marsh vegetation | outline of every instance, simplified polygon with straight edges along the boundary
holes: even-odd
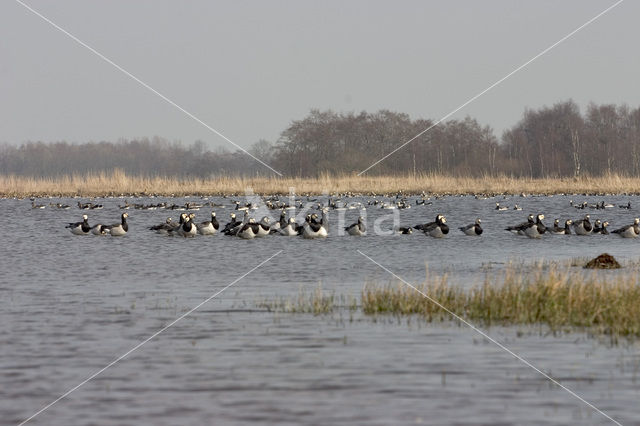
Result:
[[[484,282],[468,287],[450,284],[447,275],[432,276],[428,275],[424,282],[412,287],[400,281],[384,284],[369,282],[365,284],[358,298],[339,297],[322,291],[321,287],[310,293],[302,293],[296,298],[261,301],[258,306],[279,312],[325,314],[346,307],[374,318],[381,316],[417,316],[427,322],[455,321],[453,314],[481,326],[544,325],[554,331],[571,330],[584,330],[590,333],[635,338],[640,336],[640,294],[639,271],[637,266],[628,266],[622,271],[593,272],[569,266],[565,264],[540,264],[536,266],[509,265],[502,271],[488,271]]]

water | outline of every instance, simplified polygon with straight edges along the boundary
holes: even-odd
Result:
[[[346,215],[346,225],[355,222],[359,211],[331,212],[331,233],[325,241],[274,236],[248,241],[219,235],[187,239],[159,236],[146,228],[180,212],[163,210],[129,210],[130,234],[121,238],[71,235],[63,225],[79,220],[84,210],[32,209],[29,200],[0,200],[0,215],[5,218],[1,241],[0,424],[19,423],[254,267],[281,250],[277,256],[32,420],[29,424],[240,424],[254,422],[274,424],[364,423],[385,424],[608,423],[607,419],[471,330],[451,323],[425,324],[416,319],[381,318],[377,321],[346,310],[327,316],[268,313],[255,308],[259,300],[291,296],[321,286],[340,295],[358,295],[365,281],[389,283],[390,275],[358,253],[358,249],[411,283],[423,280],[427,263],[431,272],[450,272],[451,280],[467,286],[483,278],[488,263],[499,269],[507,261],[561,260],[610,253],[620,260],[637,260],[640,256],[640,242],[611,236],[545,236],[540,241],[514,236],[502,228],[524,221],[528,213],[544,212],[548,226],[555,217],[576,219],[587,213],[611,221],[610,229],[632,222],[638,211],[618,209],[617,204],[640,205],[640,199],[625,196],[573,197],[576,202],[610,201],[617,207],[604,210],[576,210],[569,206],[569,196],[477,199],[470,197],[448,197],[398,212],[402,226],[434,220],[437,213],[445,214],[453,231],[441,241],[422,235],[374,235],[372,223],[393,211],[369,207],[366,212],[370,235],[360,238],[339,235],[340,215]],[[579,332],[552,336],[537,327],[492,327],[488,333],[622,423],[631,424],[639,420],[637,375],[640,364],[639,344],[625,342],[613,346]],[[91,224],[118,222],[123,199],[99,199],[105,209],[88,212]],[[485,233],[479,238],[463,236],[456,228],[469,223],[481,216]],[[216,209],[221,223],[227,222],[231,199],[211,198],[228,206]],[[517,202],[524,210],[494,211],[495,201],[511,206]],[[209,209],[197,211],[198,220],[208,220]],[[139,198],[138,203],[157,203],[166,199]],[[167,200],[179,204],[199,198]],[[77,200],[51,199],[74,205]],[[391,216],[383,225],[392,226]]]

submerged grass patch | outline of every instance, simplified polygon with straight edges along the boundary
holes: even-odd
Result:
[[[454,317],[436,304],[434,300],[462,318],[478,325],[545,325],[554,331],[575,328],[586,330],[594,334],[604,334],[613,336],[640,337],[640,268],[634,266],[618,271],[588,271],[561,264],[541,264],[536,266],[508,266],[502,271],[489,271],[481,284],[469,287],[449,283],[447,276],[427,276],[426,281],[416,287],[418,291],[401,282],[385,284],[367,283],[362,290],[359,298],[340,296],[323,292],[321,287],[310,293],[302,292],[296,297],[260,302],[258,306],[273,311],[297,313],[329,314],[340,308],[347,307],[353,311],[360,310],[366,316],[416,316],[428,322],[441,321],[455,321]]]
[[[486,325],[544,324],[555,330],[565,327],[586,328],[593,332],[621,336],[640,336],[640,287],[638,281],[638,268],[613,275],[584,272],[556,266],[545,268],[524,269],[520,268],[507,268],[501,277],[487,277],[483,283],[466,289],[460,286],[448,284],[446,277],[428,280],[417,288],[429,298],[402,283],[382,286],[368,283],[362,291],[362,308],[364,313],[369,315],[386,314],[404,315],[417,314],[429,321],[453,319],[451,315],[439,307],[428,298],[433,299],[464,319]]]
[[[261,301],[256,304],[258,308],[264,308],[269,311],[293,313],[311,313],[315,315],[324,314],[328,314],[339,308],[347,307],[352,310],[357,309],[356,301],[353,297],[341,296],[336,296],[334,292],[327,293],[323,290],[321,284],[308,294],[303,288],[301,289],[296,297],[283,297],[276,299],[266,299]]]

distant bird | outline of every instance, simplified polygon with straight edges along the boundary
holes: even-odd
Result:
[[[32,200],[31,205],[32,203],[32,209],[45,209],[46,206],[43,204],[37,204]]]
[[[520,211],[523,209],[517,204],[515,204],[513,208],[513,210]]]
[[[402,234],[412,234],[413,228],[409,227],[399,227],[398,230],[399,233]]]
[[[495,210],[500,211],[504,211],[508,210],[508,207],[506,206],[501,206],[499,202],[496,202],[496,205]]]
[[[611,231],[611,232],[619,235],[624,238],[633,238],[637,237],[640,233],[640,218],[635,218],[633,224],[624,226],[618,229]]]
[[[626,209],[631,209],[631,203],[630,201],[625,205],[619,205],[619,208]]]
[[[82,222],[70,223],[65,227],[70,229],[72,234],[77,235],[87,235],[90,231],[91,228],[88,222],[88,217],[86,214],[82,216],[83,220]]]
[[[362,216],[359,216],[357,222],[349,226],[345,227],[345,230],[350,234],[348,235],[356,236],[360,236],[365,235],[366,231],[366,227]]]
[[[472,236],[478,236],[482,234],[483,230],[481,226],[481,219],[477,218],[475,222],[475,223],[462,227],[458,228],[460,230],[467,235]]]

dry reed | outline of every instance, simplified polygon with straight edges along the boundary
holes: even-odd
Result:
[[[558,194],[562,193],[581,194],[636,194],[640,185],[640,178],[611,175],[596,177],[531,179],[502,176],[456,177],[428,174],[397,176],[367,176],[347,175],[337,176],[323,175],[317,178],[246,177],[214,177],[207,179],[164,177],[144,177],[128,175],[119,169],[109,173],[67,176],[58,178],[43,178],[0,175],[0,197],[76,196],[87,197],[152,195],[173,196],[196,195],[227,195],[244,194],[248,191],[263,195],[288,194],[292,188],[296,195],[350,193],[367,195],[404,193],[409,194],[419,194],[423,192],[442,195],[449,194]]]

